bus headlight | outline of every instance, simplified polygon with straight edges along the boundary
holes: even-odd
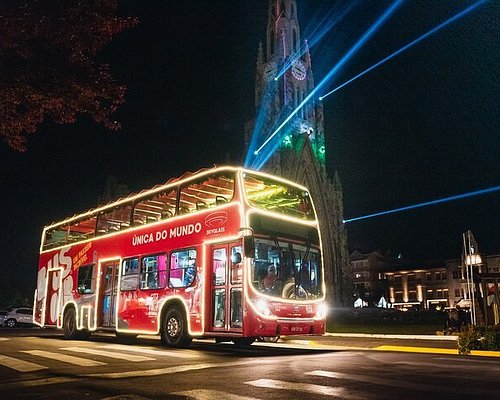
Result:
[[[267,302],[265,300],[261,299],[259,299],[255,304],[255,306],[258,312],[264,314],[265,316],[269,316],[273,314],[272,313]]]
[[[327,307],[326,303],[319,303],[317,309],[316,314],[316,318],[321,319],[326,317],[327,313]]]

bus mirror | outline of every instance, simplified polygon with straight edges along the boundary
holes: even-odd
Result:
[[[254,255],[255,245],[253,235],[249,235],[244,237],[244,252],[246,257],[252,257],[253,259]]]

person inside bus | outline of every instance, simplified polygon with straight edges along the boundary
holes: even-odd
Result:
[[[183,280],[183,284],[185,287],[190,286],[193,282],[195,278],[196,274],[196,266],[195,259],[191,257],[188,257],[188,266],[185,270]]]
[[[261,284],[261,290],[266,291],[272,291],[274,288],[277,282],[278,277],[276,274],[276,268],[274,264],[270,263],[267,268],[267,276],[262,279]]]
[[[242,281],[242,259],[241,254],[240,252],[236,252],[232,255],[231,260],[232,264],[231,269],[231,283],[241,283]]]

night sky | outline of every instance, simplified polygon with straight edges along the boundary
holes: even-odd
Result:
[[[259,41],[264,39],[268,0],[121,1],[120,15],[140,17],[140,25],[121,33],[100,55],[100,60],[109,64],[116,80],[128,87],[126,102],[117,114],[123,130],[111,133],[84,116],[74,125],[58,125],[47,120],[29,141],[27,153],[16,153],[0,142],[0,187],[2,191],[1,270],[19,270],[34,280],[42,226],[95,207],[110,174],[136,192],[186,172],[222,163],[241,163],[244,155],[243,125],[254,113],[254,84],[256,55]],[[331,176],[338,169],[344,191],[345,219],[500,185],[500,28],[500,1],[490,2],[324,100],[327,144],[327,166]],[[500,254],[500,191],[486,195],[347,224],[349,243],[421,259],[461,257],[461,234],[471,228],[483,254]],[[471,4],[469,0],[438,1],[408,0],[334,78],[328,90],[347,80]],[[315,81],[319,81],[391,2],[363,0],[311,50]],[[300,26],[303,40],[334,5],[341,9],[349,0],[298,0]]]

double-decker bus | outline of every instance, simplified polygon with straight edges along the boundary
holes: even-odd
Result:
[[[45,227],[42,234],[37,283],[34,300],[34,320],[38,325],[63,329],[66,339],[82,339],[97,331],[114,331],[119,338],[129,339],[141,334],[160,335],[163,344],[173,347],[187,347],[194,338],[214,338],[219,341],[231,341],[238,345],[249,345],[258,337],[271,337],[298,334],[305,335],[322,334],[325,330],[325,290],[319,230],[312,200],[306,188],[278,177],[237,167],[225,166],[186,174],[168,182]]]

